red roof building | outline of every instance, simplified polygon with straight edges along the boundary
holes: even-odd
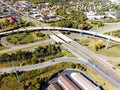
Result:
[[[15,21],[15,20],[11,15],[8,19],[10,23],[16,22]]]

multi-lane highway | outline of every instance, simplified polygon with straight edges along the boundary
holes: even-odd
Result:
[[[94,65],[94,70],[104,77],[105,78],[114,85],[118,88],[120,88],[120,84],[118,83],[120,83],[120,79],[118,78],[113,74],[109,71],[103,67],[102,67],[93,60],[89,58],[89,57],[85,55],[86,54],[95,59],[99,62],[101,61],[104,66],[105,64],[108,68],[112,69],[110,67],[112,66],[105,61],[101,59],[104,59],[102,58],[101,58],[97,55],[91,51],[81,45],[74,41],[71,41],[69,42],[70,44],[63,43],[63,46],[66,48],[72,53],[82,60],[87,61],[91,64],[88,66],[93,67]],[[58,32],[53,32],[54,34],[60,38],[65,41],[66,40],[67,42],[68,39],[63,38],[62,35],[60,37],[60,32],[56,31]],[[115,73],[120,74],[119,70],[115,70]],[[82,53],[84,52],[85,54]]]

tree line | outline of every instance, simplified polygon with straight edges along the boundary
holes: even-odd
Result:
[[[45,46],[40,46],[33,51],[32,52],[28,51],[18,51],[14,53],[8,54],[7,53],[0,55],[0,63],[2,63],[12,61],[29,60],[27,59],[34,60],[34,58],[38,58],[52,55],[56,55],[57,53],[61,52],[61,49],[59,45],[50,45],[52,44]]]
[[[79,11],[72,10],[71,9],[70,14],[68,14],[63,10],[65,10],[64,7],[60,7],[60,8],[56,10],[56,11],[58,15],[66,17],[66,19],[58,22],[57,25],[57,26],[61,27],[74,28],[85,30],[88,30],[92,28],[92,27],[89,23],[85,22],[87,21],[87,17],[84,15],[85,14]]]

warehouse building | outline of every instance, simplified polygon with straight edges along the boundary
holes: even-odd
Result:
[[[96,86],[86,78],[82,75],[79,73],[71,73],[71,77],[83,88],[85,89],[83,90],[100,90],[100,88]]]
[[[85,76],[79,72],[73,71],[75,72],[71,71],[70,72],[68,71],[63,73],[59,76],[55,78],[57,79],[51,80],[55,82],[50,82],[50,84],[47,89],[48,90],[105,90],[102,88],[103,87],[99,85],[92,80],[90,79],[86,76]]]
[[[61,75],[58,79],[58,81],[65,90],[82,90],[76,86],[66,75]]]

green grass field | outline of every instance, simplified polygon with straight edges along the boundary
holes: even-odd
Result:
[[[0,50],[8,49],[6,48],[8,47],[6,47],[1,44],[1,40],[0,42]]]
[[[114,42],[110,42],[108,46],[108,49],[105,49],[105,47],[97,50],[96,52],[94,45],[97,43],[103,43],[101,44],[106,45],[107,41],[108,40],[104,40],[99,38],[88,37],[90,38],[88,38],[78,41],[81,45],[85,46],[89,49],[93,51],[98,54],[111,57],[120,57],[120,45],[119,44]]]
[[[48,36],[41,32],[22,32],[24,33],[20,33],[12,35],[7,36],[6,39],[9,43],[16,45],[24,44],[33,43],[34,42],[43,40],[48,39]],[[41,34],[45,36],[38,36],[38,34]]]

